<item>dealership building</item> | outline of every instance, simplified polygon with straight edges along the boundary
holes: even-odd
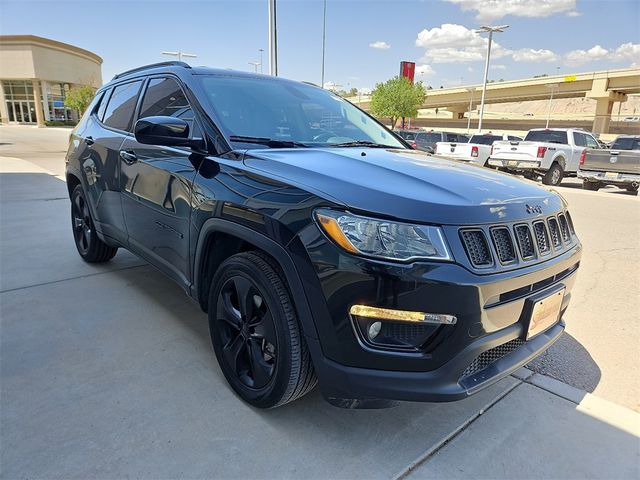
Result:
[[[0,35],[0,118],[2,123],[31,124],[42,126],[48,121],[56,121],[73,122],[78,120],[78,113],[64,106],[65,95],[73,86],[88,85],[97,88],[102,85],[102,76],[101,72],[102,58],[91,52],[78,47],[53,40],[31,35]]]

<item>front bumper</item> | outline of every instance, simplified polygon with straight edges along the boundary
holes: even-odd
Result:
[[[560,288],[566,288],[561,311],[565,311],[569,303],[581,255],[580,243],[561,255],[541,263],[509,271],[481,275],[455,263],[421,262],[398,264],[365,259],[346,254],[325,239],[317,229],[311,227],[300,235],[300,255],[294,255],[316,328],[317,336],[306,336],[323,396],[329,399],[382,399],[424,401],[451,401],[466,397],[506,376],[544,351],[563,334],[564,325],[561,321],[529,341],[524,342],[529,316],[528,303],[532,297],[544,296]],[[354,303],[394,309],[456,315],[458,322],[454,325],[442,325],[426,343],[414,351],[395,351],[376,349],[364,344],[348,312]],[[517,347],[480,370],[468,374],[468,368],[484,353],[510,342],[518,342]]]
[[[506,160],[490,158],[489,157],[488,162],[490,166],[510,169],[521,170],[535,170],[540,169],[541,161],[525,160]]]

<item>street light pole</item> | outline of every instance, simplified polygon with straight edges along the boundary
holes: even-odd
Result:
[[[184,57],[193,58],[197,58],[197,55],[188,53],[186,53],[179,51],[175,52],[169,51],[165,51],[161,52],[163,55],[174,56],[178,58],[178,61],[182,61]]]
[[[278,75],[277,56],[277,39],[276,16],[276,0],[268,0],[269,10],[269,75],[276,76]]]
[[[260,48],[259,50],[260,54],[260,72],[262,75],[263,71],[263,55],[264,49]]]
[[[550,84],[546,86],[551,90],[551,92],[548,107],[546,122],[545,128],[549,127],[550,116],[552,103],[554,92],[559,86],[558,84]]]
[[[470,132],[470,128],[471,114],[473,106],[473,101],[475,89],[475,87],[465,89],[470,93],[470,100],[469,104],[468,117],[467,134],[471,133]]]
[[[258,71],[258,66],[261,65],[259,62],[248,62],[248,64],[254,66],[254,72],[257,73]]]
[[[478,133],[481,133],[482,129],[482,124],[483,120],[485,99],[487,83],[488,79],[488,74],[490,59],[491,48],[492,44],[492,37],[494,32],[503,32],[507,28],[509,28],[509,25],[503,25],[501,26],[483,26],[479,29],[474,32],[478,33],[482,33],[486,32],[489,33],[487,53],[484,72],[483,86],[480,109],[478,128]]]
[[[325,56],[326,34],[326,10],[327,2],[328,1],[324,0],[323,7],[323,17],[322,50],[322,54],[321,77],[321,88],[324,88],[325,70]]]

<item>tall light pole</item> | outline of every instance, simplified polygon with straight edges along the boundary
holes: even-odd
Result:
[[[277,49],[277,36],[276,13],[276,0],[268,0],[269,10],[269,74],[276,77],[278,74]]]
[[[260,72],[262,75],[263,71],[263,55],[264,49],[260,48],[259,50],[260,54]]]
[[[481,33],[488,32],[489,34],[486,60],[485,64],[483,86],[480,109],[478,128],[478,133],[481,133],[484,111],[484,107],[488,74],[493,33],[498,32],[502,32],[510,26],[508,25],[503,25],[501,26],[483,26],[479,29],[474,31],[477,33]]]
[[[471,133],[470,132],[470,128],[471,114],[472,113],[474,93],[476,88],[474,87],[470,87],[465,89],[470,93],[469,109],[468,112],[468,117],[467,134]]]
[[[325,56],[326,34],[326,10],[327,2],[328,1],[324,0],[323,7],[323,19],[322,42],[322,54],[321,77],[321,88],[324,88],[325,70]]]
[[[160,52],[164,55],[173,56],[177,57],[179,61],[182,61],[184,57],[191,58],[197,58],[197,55],[188,53],[186,53],[179,51],[175,52],[169,51],[162,51],[164,52]]]
[[[549,127],[550,116],[552,103],[554,92],[555,90],[559,88],[559,84],[548,84],[547,86],[551,91],[548,107],[546,122],[545,128]]]

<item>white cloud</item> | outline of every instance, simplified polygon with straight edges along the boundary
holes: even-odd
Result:
[[[585,64],[594,61],[600,60],[605,58],[609,55],[609,51],[599,45],[595,45],[595,46],[588,50],[582,50],[580,49],[571,51],[566,54],[566,63],[571,66],[577,66]]]
[[[376,49],[388,49],[392,47],[387,43],[384,41],[377,41],[372,43],[371,44],[370,42],[369,47]]]
[[[627,61],[632,62],[633,65],[640,63],[640,44],[634,44],[629,42],[621,45],[613,52],[613,60],[618,61]]]
[[[490,67],[490,69],[495,70],[505,70],[507,69],[506,65],[500,64],[492,64]]]
[[[334,91],[338,88],[339,84],[338,86],[335,82],[330,81],[326,81],[323,86],[324,89]]]
[[[508,15],[524,17],[547,17],[559,13],[566,13],[573,16],[579,14],[576,10],[576,0],[445,0],[460,6],[463,11],[472,11],[476,12],[476,20],[480,22],[488,22],[502,18]]]
[[[436,74],[435,70],[429,65],[425,64],[421,65],[416,66],[415,73],[418,75],[427,76],[431,76]]]
[[[441,26],[423,30],[419,32],[415,42],[416,46],[424,48],[425,52],[421,61],[427,63],[451,63],[481,61],[485,58],[488,40],[475,31],[458,24],[442,24]],[[498,43],[494,41],[492,45],[492,58],[499,58],[509,55],[510,51],[504,48]]]
[[[567,16],[572,17],[577,17],[582,16],[582,13],[574,10],[573,11],[569,11],[567,14]]]
[[[525,48],[514,51],[512,54],[513,61],[520,62],[557,62],[559,59],[558,55],[550,50],[544,49],[538,49]]]
[[[470,66],[468,68],[467,66],[467,71],[471,73],[475,72],[474,71],[474,68]]]

